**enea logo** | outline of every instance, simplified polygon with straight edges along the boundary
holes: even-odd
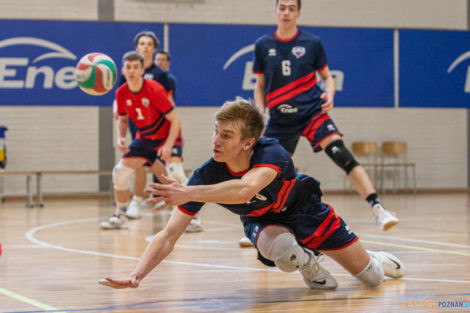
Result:
[[[56,69],[43,60],[56,59],[62,59],[77,60],[76,56],[68,50],[57,44],[43,39],[31,37],[16,37],[7,39],[0,40],[0,88],[5,89],[34,89],[38,83],[38,88],[49,89],[56,87],[62,89],[71,89],[76,87],[77,85],[74,75],[75,66],[66,66]],[[47,48],[47,52],[31,58],[31,60],[27,57],[19,57],[22,53],[14,53],[14,56],[7,57],[2,54],[6,49],[11,56],[11,51],[15,51],[15,49],[25,45],[34,46],[42,50]]]
[[[447,71],[448,75],[449,74],[461,63],[466,60],[470,58],[470,51],[467,51],[458,57],[449,67]],[[465,82],[464,91],[466,93],[470,93],[470,64],[467,69],[467,73]]]
[[[246,61],[245,66],[243,79],[242,86],[242,90],[254,90],[256,85],[256,75],[252,72],[253,66],[253,61]],[[250,53],[254,51],[255,45],[251,44],[240,49],[234,53],[224,65],[222,70],[226,70],[231,64],[244,55]]]
[[[242,84],[242,90],[254,90],[256,86],[256,80],[257,76],[253,72],[253,61],[247,61],[245,64],[244,74]],[[233,54],[223,66],[223,70],[226,70],[231,64],[244,55],[253,52],[255,48],[255,44],[251,44],[240,49]],[[339,70],[330,70],[331,74],[335,81],[335,86],[337,91],[343,91],[344,73]],[[320,84],[320,87],[323,87],[321,77],[317,74],[317,78]],[[272,55],[276,55],[275,51],[271,51],[272,49],[268,52]]]

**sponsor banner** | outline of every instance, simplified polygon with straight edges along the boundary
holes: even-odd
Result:
[[[400,76],[399,90],[401,107],[425,107],[448,108],[470,108],[470,31],[436,31],[414,30],[399,30],[400,40],[400,66],[399,70]]]
[[[151,30],[161,39],[163,35],[163,24],[147,23],[83,22],[44,21],[0,20],[0,95],[0,105],[36,105],[40,106],[53,105],[110,106],[114,98],[114,89],[104,96],[92,96],[84,93],[77,86],[74,76],[74,68],[79,59],[84,55],[91,52],[99,52],[107,54],[115,61],[119,74],[122,65],[121,60],[123,53],[134,49],[133,39],[135,34],[143,30]]]
[[[172,58],[172,71],[178,79],[178,95],[177,104],[187,106],[218,106],[226,100],[241,96],[247,98],[252,97],[257,77],[252,73],[254,42],[261,36],[275,30],[275,26],[252,26],[177,24],[170,24],[170,43]],[[337,89],[335,100],[335,106],[360,107],[393,107],[393,30],[367,29],[322,28],[302,27],[301,29],[319,36],[323,43],[327,54],[329,67],[335,78]]]

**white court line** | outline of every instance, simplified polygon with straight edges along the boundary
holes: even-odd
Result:
[[[390,239],[394,240],[401,241],[411,242],[428,244],[433,245],[439,245],[451,247],[456,247],[461,248],[470,249],[470,245],[456,244],[443,242],[415,239],[408,238],[394,237],[382,235],[366,234],[359,234],[362,236],[384,239]]]
[[[130,260],[138,261],[139,258],[92,251],[84,250],[74,249],[52,244],[36,239],[34,235],[37,231],[45,229],[69,224],[96,221],[101,218],[87,218],[83,219],[65,221],[49,224],[37,227],[30,230],[25,234],[25,238],[30,241],[41,246],[63,251],[91,255]],[[200,267],[233,270],[265,272],[279,272],[280,270],[276,268],[258,268],[234,266],[215,264],[200,263],[176,261],[163,260],[162,263],[190,266],[192,267],[196,266]],[[440,282],[470,284],[470,281],[458,280],[434,279],[420,278],[404,277],[400,280],[413,281]],[[343,274],[342,273],[333,275],[350,277],[350,274]],[[383,236],[389,239],[396,239],[395,237]],[[398,238],[398,240],[406,240],[403,238]],[[446,245],[446,243],[440,243],[438,244]]]

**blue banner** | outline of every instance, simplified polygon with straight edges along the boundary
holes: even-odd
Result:
[[[253,97],[256,77],[252,72],[254,42],[261,36],[275,30],[275,26],[247,26],[170,24],[170,44],[172,55],[172,71],[178,79],[178,95],[177,104],[185,106],[209,106],[220,105],[226,100],[241,96],[246,98]],[[304,30],[319,36],[325,47],[329,66],[336,80],[337,90],[335,106],[360,107],[393,107],[393,30],[363,29],[309,28],[305,27]]]
[[[399,72],[400,81],[399,85],[400,107],[470,108],[470,31],[436,31],[414,30],[401,30],[399,34],[400,40],[400,65]]]
[[[133,39],[135,34],[143,30],[151,30],[161,39],[163,35],[163,24],[148,23],[80,22],[47,21],[0,20],[0,105],[36,105],[40,106],[57,105],[110,106],[114,98],[114,90],[102,96],[90,96],[79,89],[73,76],[73,71],[79,59],[84,55],[91,52],[98,52],[105,53],[115,61],[119,73],[122,65],[121,60],[123,53],[134,49]]]

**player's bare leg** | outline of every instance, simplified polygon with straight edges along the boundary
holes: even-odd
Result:
[[[131,202],[128,207],[126,211],[126,216],[131,219],[137,219],[141,218],[141,204],[144,199],[144,191],[146,184],[146,168],[143,166],[136,169],[135,171],[134,190],[134,194]]]
[[[381,203],[376,191],[367,173],[363,167],[358,165],[349,170],[348,177],[352,186],[360,195],[364,199],[370,204],[377,223],[382,230],[388,230],[399,222],[397,217],[389,211],[385,209]],[[330,144],[335,145],[335,142],[342,140],[340,135],[334,134],[324,139],[320,144],[324,152]],[[349,153],[349,159],[353,158],[348,150],[344,146],[338,145],[339,149],[343,149],[343,153],[347,156]],[[337,165],[341,164],[341,159],[338,163],[336,159],[333,159]],[[346,158],[345,155],[339,158]],[[355,162],[354,159],[351,160]]]
[[[127,227],[126,222],[122,215],[126,209],[128,204],[130,195],[129,184],[129,180],[131,176],[137,169],[141,168],[146,161],[144,158],[122,158],[113,170],[114,195],[115,193],[116,206],[114,215],[100,224],[101,228],[106,229],[121,229]]]

